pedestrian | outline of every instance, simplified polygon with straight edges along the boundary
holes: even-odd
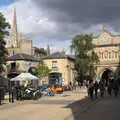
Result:
[[[93,80],[90,80],[88,87],[88,93],[90,96],[91,100],[93,100],[93,96],[94,88]]]
[[[88,97],[90,95],[89,92],[89,81],[87,81],[86,84],[87,91],[88,93]]]
[[[103,99],[104,95],[105,87],[103,80],[100,80],[99,85],[100,93],[100,95]]]
[[[14,103],[14,87],[12,87],[11,90],[11,102]]]
[[[95,94],[95,98],[98,98],[98,92],[99,86],[98,81],[95,81],[94,86]]]
[[[111,96],[112,95],[113,83],[111,79],[109,79],[107,90],[108,90],[108,94]]]
[[[113,85],[114,96],[117,97],[118,95],[119,90],[118,81],[116,80],[114,80]]]

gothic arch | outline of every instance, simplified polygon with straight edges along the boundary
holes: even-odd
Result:
[[[111,53],[112,55],[111,50],[108,54],[110,55],[108,55],[109,57],[107,58],[111,59],[112,56]]]
[[[110,67],[104,67],[98,70],[98,75],[97,73],[96,79],[100,80],[102,78],[102,74],[107,70],[109,70],[114,73],[114,70]]]
[[[104,54],[104,58],[107,59],[108,59],[108,50],[105,50]]]

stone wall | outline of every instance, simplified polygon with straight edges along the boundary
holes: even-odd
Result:
[[[113,35],[106,31],[102,31],[100,35],[97,37],[93,39],[93,44],[97,45],[96,46],[95,50],[94,48],[95,54],[96,52],[98,56],[100,61],[99,63],[94,66],[97,66],[96,74],[98,78],[99,77],[100,78],[102,73],[103,73],[104,70],[108,68],[109,69],[114,72],[116,72],[118,70],[119,72],[120,68],[120,36],[118,35]]]

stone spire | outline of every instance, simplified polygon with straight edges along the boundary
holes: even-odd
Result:
[[[18,47],[18,38],[17,27],[16,14],[16,9],[14,8],[13,14],[13,18],[11,32],[11,36],[10,41],[11,47],[15,47],[14,48]]]
[[[61,53],[64,57],[65,55],[65,50],[64,47]]]
[[[50,47],[51,46],[47,45],[47,54],[49,57],[50,53]]]

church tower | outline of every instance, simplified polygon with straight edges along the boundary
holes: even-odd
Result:
[[[14,8],[13,14],[13,18],[11,31],[10,42],[10,46],[14,48],[17,48],[18,46],[18,38],[17,27],[16,14],[16,9]]]

